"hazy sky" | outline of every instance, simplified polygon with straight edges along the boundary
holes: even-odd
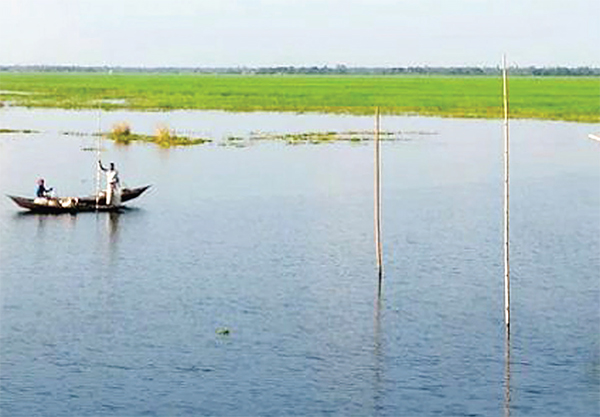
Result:
[[[35,64],[137,66],[265,66],[288,65],[406,66],[415,65],[449,66],[476,65],[495,66],[500,63],[502,54],[507,53],[510,64],[546,66],[600,66],[600,1],[596,0],[0,0],[0,65]]]

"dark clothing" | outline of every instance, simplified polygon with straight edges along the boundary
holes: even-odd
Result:
[[[40,184],[37,189],[36,194],[36,196],[41,198],[43,197],[47,197],[47,194],[53,189],[51,188],[44,188],[46,187],[42,184]]]

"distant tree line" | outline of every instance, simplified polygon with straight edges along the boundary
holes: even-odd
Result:
[[[331,66],[299,66],[247,67],[147,67],[93,66],[31,65],[22,66],[18,65],[5,65],[0,67],[0,72],[51,72],[104,73],[147,73],[220,74],[295,75],[417,75],[484,76],[498,75],[501,71],[501,67],[440,67],[420,66],[398,67],[348,67],[344,65]],[[515,66],[510,68],[510,73],[514,75],[529,76],[600,76],[600,67],[519,67]]]

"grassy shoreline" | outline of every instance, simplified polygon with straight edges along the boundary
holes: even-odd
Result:
[[[320,76],[293,75],[289,76],[157,74],[20,73],[1,73],[0,78],[0,102],[7,102],[17,106],[73,109],[102,108],[106,110],[128,109],[135,110],[167,110],[188,109],[245,112],[255,111],[314,112],[361,115],[372,114],[374,106],[379,106],[383,114],[438,116],[466,118],[501,118],[502,92],[501,80],[497,77],[403,76]],[[510,77],[511,117],[516,118],[586,122],[600,122],[600,77]]]

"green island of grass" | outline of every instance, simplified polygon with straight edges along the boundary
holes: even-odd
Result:
[[[161,147],[166,148],[180,146],[186,146],[197,145],[211,142],[211,139],[197,138],[191,138],[179,136],[173,136],[167,139],[151,135],[140,134],[116,135],[109,133],[106,137],[113,140],[117,143],[126,145],[136,141],[143,142],[154,143]]]
[[[128,144],[135,141],[155,143],[161,147],[166,148],[178,146],[186,146],[197,145],[211,142],[211,139],[201,138],[191,138],[178,135],[173,131],[164,126],[157,127],[155,135],[136,134],[131,131],[131,128],[128,123],[124,122],[115,125],[110,133],[103,135],[119,144]]]
[[[158,126],[155,135],[133,133],[128,122],[121,122],[114,125],[110,132],[91,134],[94,136],[100,136],[114,141],[118,144],[127,145],[133,142],[140,142],[153,143],[163,148],[198,145],[212,142],[212,139],[202,138],[192,138],[179,135],[165,126]],[[61,133],[68,136],[89,136],[90,134],[85,132],[67,131]],[[96,150],[96,148],[85,148],[82,150]]]
[[[499,77],[479,76],[408,76],[380,75],[366,76],[344,75],[249,75],[74,73],[0,73],[0,102],[8,102],[15,106],[79,109],[87,108],[153,110],[195,109],[239,112],[260,111],[293,112],[314,112],[361,115],[373,114],[374,107],[380,107],[382,114],[436,116],[470,118],[500,118],[502,114],[502,82]],[[511,118],[596,122],[600,122],[600,77],[548,77],[517,76],[509,78]]]

